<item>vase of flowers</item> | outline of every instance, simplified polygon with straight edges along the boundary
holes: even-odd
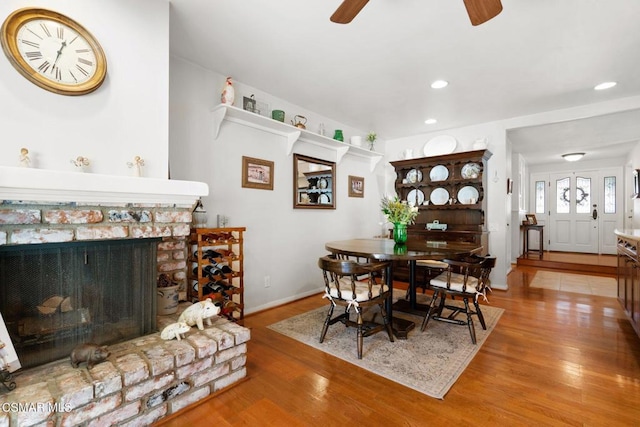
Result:
[[[382,198],[381,205],[381,209],[388,221],[394,224],[393,234],[393,238],[396,244],[404,244],[407,240],[407,225],[413,224],[418,213],[418,207],[409,205],[406,201],[401,201],[397,196],[391,199],[386,196]]]
[[[367,136],[367,140],[369,143],[369,147],[370,151],[373,151],[375,147],[375,142],[377,138],[377,134],[375,132],[371,131],[372,132],[369,132]]]

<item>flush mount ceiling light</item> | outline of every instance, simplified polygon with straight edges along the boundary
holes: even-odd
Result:
[[[441,80],[437,80],[433,82],[432,81],[431,88],[436,89],[440,89],[445,87],[448,86],[449,83],[447,81]]]
[[[603,90],[611,88],[617,85],[617,82],[616,82],[610,81],[612,82],[604,82],[599,84],[594,87],[594,90]]]
[[[425,124],[429,125],[437,123],[437,120],[434,118],[429,118],[425,120]]]
[[[567,161],[572,162],[580,160],[585,154],[586,153],[581,152],[579,153],[571,153],[563,154],[562,157]]]

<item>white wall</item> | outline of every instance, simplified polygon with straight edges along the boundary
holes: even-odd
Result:
[[[323,247],[326,241],[379,235],[381,216],[379,205],[384,179],[381,164],[371,173],[369,160],[346,155],[336,169],[336,210],[293,209],[293,157],[286,154],[286,138],[227,121],[223,122],[218,138],[214,139],[211,109],[219,103],[224,77],[172,56],[171,61],[170,91],[171,101],[170,140],[171,178],[202,181],[209,185],[210,196],[202,199],[209,216],[209,226],[216,226],[216,214],[224,214],[230,217],[229,226],[243,226],[247,228],[245,239],[245,305],[248,313],[321,291],[323,285],[317,259],[328,252]],[[274,191],[241,188],[242,155],[274,161]],[[345,136],[367,132],[351,129],[347,126],[319,116],[240,83],[236,83],[236,100],[241,99],[242,93],[255,93],[257,99],[267,99],[273,107],[309,117],[310,131],[321,121],[325,123],[328,133],[338,126],[345,130]],[[365,177],[365,198],[348,198],[348,175]],[[319,147],[301,144],[293,151],[319,158],[335,160],[335,153]],[[270,276],[271,286],[264,288],[264,276]]]
[[[169,0],[81,0],[2,0],[0,4],[0,19],[4,20],[14,10],[29,6],[51,9],[67,15],[87,28],[99,41],[107,57],[108,67],[105,83],[95,92],[82,96],[63,96],[41,89],[21,76],[3,55],[0,59],[0,124],[2,131],[0,146],[0,166],[17,166],[21,146],[30,149],[33,166],[46,169],[73,170],[70,160],[81,155],[91,159],[91,172],[115,175],[129,175],[133,172],[125,165],[138,155],[146,161],[144,176],[166,179],[168,156],[168,87],[169,65]]]

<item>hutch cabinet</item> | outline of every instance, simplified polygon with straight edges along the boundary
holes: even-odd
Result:
[[[474,243],[483,247],[482,255],[488,254],[488,232],[485,226],[487,163],[492,154],[487,149],[436,156],[410,159],[391,162],[396,172],[395,190],[399,198],[419,207],[419,213],[414,224],[408,227],[408,238],[432,241],[453,241]],[[396,266],[394,276],[403,281],[408,274],[403,266]]]

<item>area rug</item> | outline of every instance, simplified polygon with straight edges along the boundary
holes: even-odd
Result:
[[[496,325],[504,310],[484,303],[481,307],[487,326],[487,330],[483,330],[479,322],[474,318],[477,340],[477,345],[472,344],[468,327],[431,320],[424,332],[420,332],[421,317],[395,311],[393,315],[416,322],[416,328],[410,332],[407,339],[390,342],[386,333],[382,332],[364,338],[363,351],[363,359],[357,360],[356,328],[346,328],[340,323],[330,326],[323,344],[319,344],[319,338],[323,323],[327,313],[328,305],[270,325],[270,329],[292,338],[386,378],[435,398],[443,399],[446,394],[468,365]],[[394,291],[394,298],[404,297],[404,292]],[[426,302],[420,300],[426,297],[420,294],[417,302]],[[336,316],[340,307],[337,307],[333,315]]]

